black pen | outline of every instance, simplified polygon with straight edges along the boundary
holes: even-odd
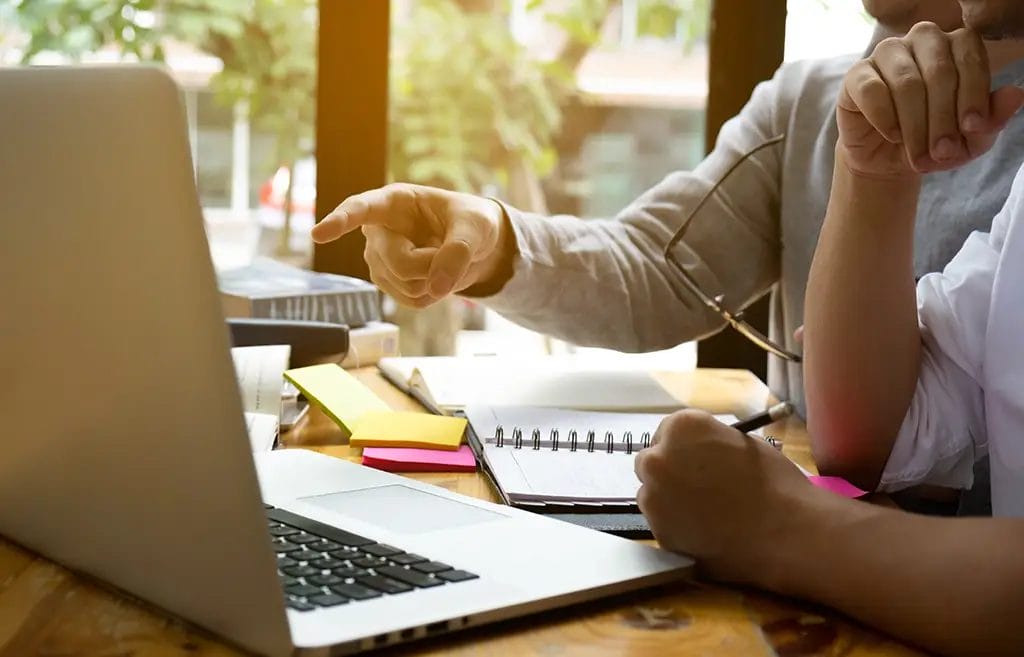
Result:
[[[794,410],[792,404],[785,402],[773,406],[767,410],[752,416],[746,419],[737,421],[731,425],[731,427],[745,434],[763,427],[767,425],[791,415]]]

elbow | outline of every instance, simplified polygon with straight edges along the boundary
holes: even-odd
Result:
[[[811,452],[819,473],[823,475],[840,477],[865,490],[872,491],[877,488],[889,456],[889,445],[879,443],[874,432],[859,429],[851,424],[835,423],[825,423],[809,414],[808,421],[808,429],[810,436]]]

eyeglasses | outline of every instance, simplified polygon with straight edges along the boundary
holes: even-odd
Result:
[[[664,250],[664,259],[675,269],[684,285],[703,305],[723,318],[731,327],[760,348],[787,361],[798,363],[802,360],[801,356],[790,351],[770,339],[745,320],[743,309],[734,311],[727,308],[725,297],[721,294],[712,296],[705,292],[684,267],[678,262],[673,254],[673,250],[683,238],[693,219],[702,208],[734,171],[761,151],[783,142],[786,136],[782,134],[765,141],[747,152],[731,165],[721,177],[704,196],[687,216],[682,225],[669,241]],[[677,292],[677,297],[682,303],[686,302]]]

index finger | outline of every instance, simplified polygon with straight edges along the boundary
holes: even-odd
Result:
[[[349,196],[311,230],[311,236],[315,242],[322,243],[332,241],[362,226],[371,225],[383,226],[399,233],[408,234],[415,222],[415,217],[411,216],[415,211],[414,192],[401,185],[390,185]]]

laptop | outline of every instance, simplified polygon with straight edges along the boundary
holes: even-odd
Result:
[[[102,580],[261,655],[341,655],[436,635],[678,579],[691,570],[688,558],[300,449],[251,454],[197,195],[180,90],[166,73],[154,66],[0,69],[0,294],[0,414],[6,426],[0,477],[0,534],[73,569]]]

